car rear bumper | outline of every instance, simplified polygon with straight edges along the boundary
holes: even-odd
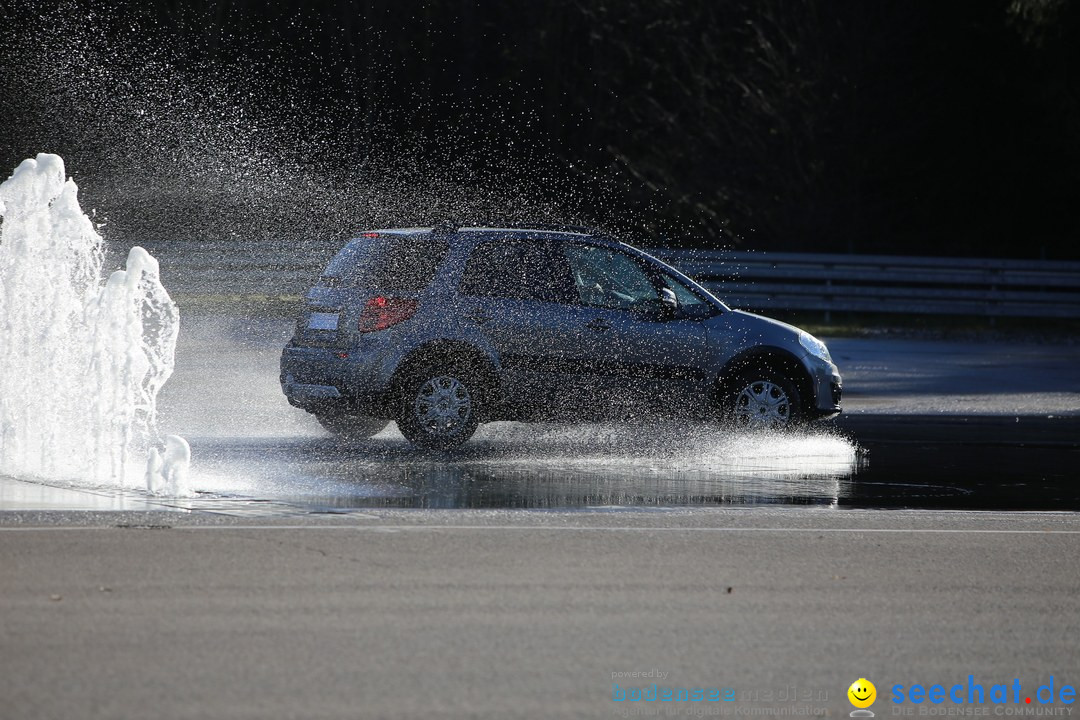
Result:
[[[297,382],[292,374],[286,374],[282,380],[282,389],[291,405],[305,409],[343,402],[344,397],[336,386],[329,385],[302,383]]]
[[[333,348],[287,346],[282,353],[280,364],[280,381],[283,392],[291,405],[313,413],[343,411],[379,417],[385,416],[387,394],[385,390],[386,381],[376,382],[365,376],[366,382],[356,383],[356,364],[350,361],[350,354]]]

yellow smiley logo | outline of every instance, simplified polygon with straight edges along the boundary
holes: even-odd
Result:
[[[873,704],[876,698],[876,688],[872,683],[864,678],[861,678],[851,684],[848,690],[848,697],[853,706],[857,708],[867,708]]]

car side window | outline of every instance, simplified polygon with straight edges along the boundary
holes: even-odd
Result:
[[[649,302],[659,301],[658,290],[644,269],[628,255],[608,247],[580,244],[567,244],[563,251],[569,264],[579,301],[584,305],[615,309],[633,309]]]
[[[521,240],[494,240],[477,244],[467,262],[458,290],[466,296],[532,300],[551,302],[573,302],[573,289],[570,283],[569,270],[563,260],[552,255],[546,243]]]

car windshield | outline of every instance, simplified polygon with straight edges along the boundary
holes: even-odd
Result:
[[[377,237],[364,237],[353,240],[337,254],[327,267],[323,275],[323,282],[332,287],[359,287],[373,289],[420,290],[427,286],[433,278],[437,269],[448,253],[449,245],[445,239],[433,238],[429,235],[385,235]]]

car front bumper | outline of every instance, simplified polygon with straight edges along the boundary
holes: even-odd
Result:
[[[842,400],[843,390],[842,379],[835,364],[820,362],[810,369],[814,384],[814,407],[809,409],[813,416],[820,419],[836,416],[842,412]]]

